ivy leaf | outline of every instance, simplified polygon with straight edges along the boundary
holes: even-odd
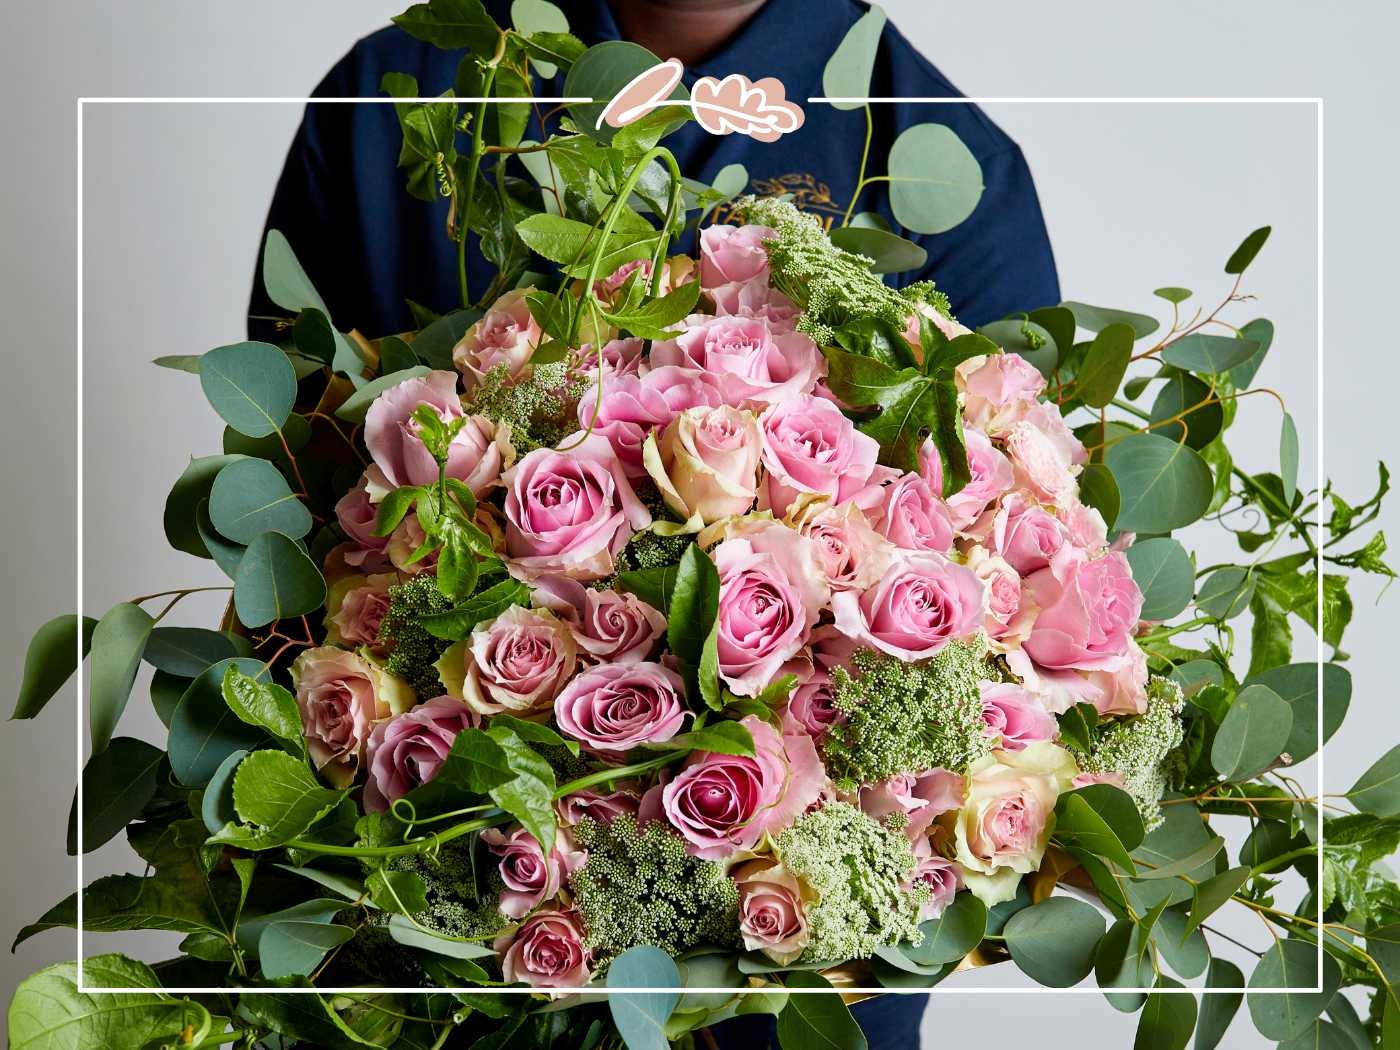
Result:
[[[295,753],[304,757],[306,752],[300,713],[293,695],[276,683],[264,682],[244,673],[234,664],[228,664],[221,685],[222,696],[231,711],[241,720],[249,725],[265,728],[279,739],[292,745]]]
[[[281,751],[261,750],[248,755],[239,766],[234,776],[233,791],[234,804],[240,819],[262,829],[263,848],[295,838],[331,811],[348,794],[348,790],[334,790],[322,787],[303,762]]]

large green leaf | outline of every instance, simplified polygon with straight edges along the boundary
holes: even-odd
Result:
[[[777,1020],[778,1045],[783,1050],[867,1050],[867,1040],[842,999],[824,976],[810,971],[796,971],[787,975],[784,982],[789,988],[806,990],[805,994],[791,994]]]
[[[1189,373],[1177,371],[1169,376],[1158,392],[1150,412],[1150,420],[1155,432],[1168,439],[1184,443],[1196,450],[1202,449],[1219,435],[1224,423],[1224,410],[1219,400],[1213,400],[1212,389],[1204,381]]]
[[[1234,336],[1224,336],[1196,332],[1183,336],[1166,346],[1159,354],[1163,362],[1188,371],[1212,374],[1226,372],[1242,364],[1252,357],[1260,347],[1250,339]]]
[[[185,678],[194,677],[211,664],[237,655],[237,648],[228,634],[203,628],[157,626],[152,631],[145,647],[143,659],[159,670]]]
[[[12,719],[27,719],[35,717],[71,676],[76,669],[81,653],[84,658],[90,649],[92,634],[98,622],[89,616],[80,618],[74,614],[63,614],[47,622],[38,629],[30,642],[26,653],[23,675]]]
[[[228,464],[245,457],[237,455],[219,455],[192,459],[169,493],[164,507],[163,526],[168,541],[175,549],[203,558],[212,557],[198,529],[198,506],[208,499],[216,476]]]
[[[89,853],[106,843],[124,829],[144,808],[156,791],[164,752],[142,740],[125,737],[111,739],[109,748],[90,757],[82,773],[84,799],[81,816],[83,853]],[[75,794],[69,817],[68,853],[77,854],[77,798]]]
[[[245,674],[266,680],[269,672],[262,662],[251,658],[241,657],[213,664],[191,683],[172,714],[168,747],[172,770],[178,780],[188,786],[204,786],[232,751],[255,748],[265,739],[261,731],[244,723],[231,711],[223,699],[222,684],[226,670],[233,666]]]
[[[670,1044],[665,1034],[665,1026],[679,998],[679,991],[650,991],[608,996],[609,1007],[614,1023],[628,1050],[669,1050]],[[630,948],[617,957],[609,968],[607,982],[608,988],[631,989],[642,988],[679,989],[681,978],[675,963],[666,952],[654,947],[644,945]]]
[[[1347,794],[1348,799],[1361,812],[1383,817],[1400,816],[1400,744],[1388,751],[1361,775]]]
[[[1105,992],[1105,997],[1114,1008],[1124,1012],[1132,1012],[1140,1008],[1146,997],[1142,992],[1116,991],[1110,989],[1138,989],[1150,986],[1154,977],[1149,945],[1149,933],[1146,928],[1127,918],[1115,922],[1104,935],[1095,950],[1094,971],[1097,983]]]
[[[401,14],[392,18],[394,24],[416,38],[443,49],[455,49],[466,48],[483,57],[491,56],[496,46],[501,31],[478,0],[428,0],[428,2],[414,4]]]
[[[544,854],[548,855],[554,844],[556,828],[553,801],[555,778],[550,764],[507,727],[492,727],[487,733],[505,754],[511,774],[510,778],[490,789],[489,795],[496,804],[517,819],[540,845]]]
[[[138,606],[130,603],[120,603],[106,613],[93,629],[90,662],[90,726],[92,750],[97,753],[105,749],[128,700],[144,649],[154,624],[152,617]]]
[[[1259,960],[1249,979],[1247,999],[1251,1018],[1259,1032],[1269,1039],[1285,1041],[1299,1036],[1313,1024],[1335,993],[1340,982],[1340,973],[1337,963],[1316,945],[1299,940],[1289,938],[1275,940]],[[1319,966],[1321,970],[1321,991],[1278,992],[1264,990],[1319,988]]]
[[[1069,987],[1079,982],[1092,970],[1096,946],[1106,930],[1103,916],[1090,904],[1068,897],[1054,896],[1014,914],[1003,928],[1006,944],[1017,966],[1038,983],[1052,987]]]
[[[938,917],[924,922],[919,926],[924,938],[917,947],[907,946],[901,949],[911,961],[926,966],[947,964],[961,959],[980,942],[986,930],[987,920],[987,907],[969,891],[958,894],[944,909]]]
[[[231,665],[226,668],[221,688],[223,698],[232,712],[245,723],[266,729],[278,739],[292,743],[298,754],[305,754],[300,713],[293,695],[277,683],[261,681],[241,672],[237,666]]]
[[[1274,326],[1268,319],[1260,318],[1249,322],[1240,329],[1240,335],[1256,344],[1257,348],[1248,359],[1230,369],[1230,377],[1235,386],[1243,390],[1250,386],[1271,345],[1274,334]]]
[[[885,230],[847,226],[831,230],[830,239],[833,244],[847,251],[862,255],[872,260],[871,270],[876,273],[902,272],[921,269],[927,261],[927,252],[923,247],[907,239]]]
[[[355,932],[352,928],[336,924],[291,920],[268,925],[263,931],[259,940],[258,956],[263,976],[270,980],[309,975],[318,967],[329,951],[353,939]]]
[[[1204,580],[1196,597],[1196,606],[1206,615],[1223,621],[1237,617],[1248,608],[1257,586],[1256,576],[1252,568],[1228,566],[1213,572]]]
[[[45,968],[24,979],[17,988],[8,1010],[8,1033],[10,1050],[58,1050],[99,1047],[103,1050],[142,1050],[161,1041],[179,1043],[182,1032],[207,1033],[211,1027],[209,1013],[200,1004],[156,991],[135,991],[113,995],[79,991],[78,963],[63,962]],[[114,953],[86,959],[81,966],[83,987],[146,989],[159,988],[159,978],[144,964]]]
[[[1157,320],[1150,316],[1116,309],[1100,307],[1073,301],[1066,301],[1060,305],[1070,311],[1079,327],[1092,332],[1099,332],[1110,324],[1125,323],[1132,328],[1137,339],[1141,339],[1155,331],[1159,326]],[[1061,346],[1061,353],[1065,352],[1069,347]]]
[[[1314,662],[1281,665],[1248,677],[1243,684],[1247,686],[1257,684],[1269,687],[1291,706],[1292,712],[1292,729],[1284,748],[1292,757],[1295,764],[1315,754],[1318,747],[1318,664]],[[1324,663],[1321,668],[1322,694],[1322,740],[1324,744],[1339,729],[1348,710],[1352,691],[1351,674],[1345,667],[1334,663]]]
[[[1114,443],[1106,450],[1105,461],[1118,483],[1122,501],[1116,528],[1126,532],[1165,533],[1192,523],[1207,511],[1213,492],[1213,479],[1209,468],[1199,454],[1189,448],[1152,433],[1136,433]]]
[[[275,433],[285,424],[295,401],[297,385],[294,368],[280,349],[267,343],[246,342],[213,349],[202,356],[200,368],[201,385],[208,400],[224,421],[244,435],[255,438],[265,437]]]
[[[1168,537],[1156,537],[1133,544],[1126,552],[1134,579],[1143,595],[1142,620],[1165,621],[1177,615],[1190,603],[1194,591],[1195,571],[1190,557],[1180,543]]]
[[[822,75],[822,93],[829,98],[864,98],[870,95],[871,78],[886,19],[884,12],[877,6],[871,6],[849,29],[827,61]],[[846,110],[860,108],[866,103],[856,102],[832,102],[834,108]]]
[[[528,40],[537,34],[544,34],[547,40],[568,32],[569,24],[565,13],[548,0],[513,0],[511,7],[511,20],[513,28]],[[550,79],[557,73],[557,66],[552,62],[536,56],[532,49],[531,56],[533,65],[543,79]],[[572,58],[564,64],[571,64]]]
[[[1129,854],[1144,841],[1144,827],[1136,805],[1125,791],[1108,784],[1092,784],[1060,796],[1057,802],[1055,834],[1060,840],[1112,861],[1129,872],[1135,869]]]
[[[1133,328],[1119,321],[1107,325],[1098,332],[1086,351],[1076,376],[1074,389],[1077,397],[1091,407],[1100,408],[1107,405],[1116,395],[1132,356],[1134,337]]]
[[[280,470],[267,460],[250,458],[236,461],[225,466],[216,477],[210,493],[208,511],[212,524],[222,536],[245,546],[266,531],[278,532],[293,539],[301,538],[310,531],[313,523],[310,512],[303,502],[292,492]]]
[[[1195,1041],[1194,1050],[1214,1050],[1219,1044],[1243,1000],[1244,977],[1237,965],[1225,959],[1213,959],[1208,970],[1206,987],[1214,991],[1202,995]],[[1220,989],[1240,989],[1236,993],[1225,992]]]
[[[326,599],[325,581],[317,567],[291,538],[276,532],[265,532],[255,538],[248,546],[240,562],[234,585],[235,608],[240,621],[247,627],[261,627],[283,618],[314,612]]]
[[[1183,986],[1167,977],[1161,976],[1155,986],[1159,990],[1149,994],[1140,1017],[1134,1043],[1134,1050],[1183,1050],[1190,1038],[1196,1022],[1197,1004],[1194,995],[1181,991]]]
[[[314,309],[324,317],[329,317],[329,311],[298,260],[285,236],[279,230],[269,230],[264,247],[263,264],[263,277],[265,290],[273,303],[293,313]]]
[[[1253,685],[1241,690],[1231,705],[1217,731],[1211,749],[1211,765],[1228,780],[1248,779],[1265,768],[1281,754],[1291,732],[1292,708],[1271,689],[1263,685]]]
[[[980,165],[958,136],[943,124],[923,123],[905,129],[896,139],[890,150],[888,161],[889,200],[896,220],[907,229],[924,234],[942,233],[953,228],[970,216],[977,206],[984,188]]]
[[[248,755],[238,767],[233,780],[233,795],[236,811],[242,821],[263,828],[267,839],[281,841],[296,837],[333,809],[347,793],[322,787],[304,762],[282,751],[260,750]]]

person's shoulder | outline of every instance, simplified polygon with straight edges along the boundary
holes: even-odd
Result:
[[[883,30],[879,56],[876,63],[871,94],[875,97],[940,98],[958,99],[966,97],[899,29],[892,21],[887,20]],[[982,159],[1017,148],[1015,142],[1003,131],[975,104],[957,103],[942,106],[937,120],[952,127],[975,156]],[[846,10],[852,25],[871,8],[860,0],[838,0]],[[919,106],[915,116],[905,115],[899,124],[914,123],[929,119],[929,105]],[[917,103],[900,106],[912,112]]]
[[[390,25],[358,40],[327,74],[314,91],[315,96],[373,97],[379,95],[382,78],[388,72],[408,73],[416,77],[423,93],[438,94],[452,85],[460,53],[443,50],[415,38],[396,26]]]

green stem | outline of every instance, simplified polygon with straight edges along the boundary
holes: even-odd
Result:
[[[1129,402],[1114,397],[1111,403],[1115,406],[1126,411],[1140,419],[1147,421],[1151,419],[1150,414],[1140,409]]]
[[[482,87],[482,100],[478,103],[473,121],[471,161],[467,175],[464,198],[458,208],[459,224],[457,247],[457,262],[460,290],[463,306],[470,307],[471,303],[467,274],[466,247],[469,236],[469,219],[473,201],[476,178],[484,151],[483,130],[486,102],[493,84],[500,52],[498,47],[498,57],[487,66]]]
[[[849,224],[853,212],[866,181],[865,175],[872,141],[873,123],[870,105],[867,103],[863,106],[866,126],[865,139],[858,174],[857,183],[841,223],[843,227]]]
[[[1275,857],[1251,868],[1251,878],[1283,867],[1297,859],[1309,856],[1318,857],[1318,849],[1314,843],[1309,846],[1293,850]]]
[[[653,759],[627,766],[605,769],[583,776],[560,787],[554,795],[556,800],[597,784],[612,782],[634,775],[640,775],[663,767],[684,757],[687,752],[671,751],[664,753]]]
[[[1313,559],[1317,560],[1319,552],[1306,527],[1306,523],[1302,522],[1267,489],[1259,485],[1246,473],[1238,467],[1232,467],[1232,474],[1245,484],[1249,492],[1253,494],[1262,502],[1266,502],[1286,520],[1297,537],[1304,543]]]
[[[1213,619],[1206,617],[1194,619],[1183,624],[1173,626],[1154,629],[1139,636],[1138,640],[1142,642],[1149,642],[1170,637],[1177,634],[1215,623]]]

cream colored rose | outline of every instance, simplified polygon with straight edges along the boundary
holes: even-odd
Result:
[[[701,406],[684,411],[665,428],[659,441],[649,435],[643,448],[643,462],[669,508],[689,521],[694,518],[705,524],[748,511],[756,498],[761,439],[755,414],[725,404],[714,408]]]
[[[1014,898],[1021,875],[1038,870],[1054,826],[1054,808],[1059,794],[1068,789],[1079,771],[1067,750],[1048,741],[1037,741],[1018,752],[997,751],[970,766],[966,801],[953,820],[955,858],[962,867],[967,887],[988,906]]]
[[[780,863],[770,858],[760,858],[741,863],[730,872],[739,892],[739,927],[746,950],[758,950],[780,965],[791,963],[801,955],[810,939],[805,908],[815,900],[816,894]]]

